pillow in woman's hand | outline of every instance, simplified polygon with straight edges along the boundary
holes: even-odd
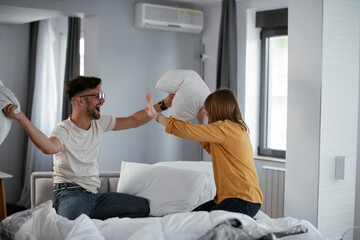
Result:
[[[172,108],[173,116],[177,117],[184,120],[190,120],[196,118],[198,112],[203,105],[206,98],[210,93],[209,89],[203,80],[195,71],[191,70],[171,70],[164,74],[158,81],[155,88],[163,92],[170,94],[175,93],[175,96],[172,102]]]

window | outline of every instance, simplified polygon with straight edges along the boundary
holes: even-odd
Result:
[[[285,158],[286,148],[287,111],[288,62],[288,44],[287,27],[277,21],[276,23],[269,25],[269,21],[266,21],[267,26],[262,26],[261,35],[261,88],[260,111],[260,116],[259,155],[275,157]],[[279,10],[266,11],[265,13],[271,12],[271,20],[274,20],[274,12],[281,14],[286,14],[286,24],[287,26],[287,9]],[[257,25],[258,23],[258,14],[257,16]]]
[[[80,69],[79,74],[83,76],[84,76],[85,72],[84,70],[85,66],[84,65],[85,49],[85,45],[84,30],[84,21],[80,21],[81,28],[80,35],[79,49],[80,59]]]
[[[80,61],[80,72],[79,70],[80,75],[84,76],[84,61],[85,45],[85,41],[83,36],[82,38],[81,36],[79,45]]]

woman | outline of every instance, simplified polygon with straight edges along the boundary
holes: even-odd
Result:
[[[262,193],[260,189],[258,177],[254,163],[251,143],[249,137],[249,130],[242,117],[235,94],[230,89],[222,89],[214,92],[207,97],[203,106],[200,110],[197,117],[199,125],[194,124],[176,118],[172,116],[168,118],[157,112],[153,107],[152,93],[148,93],[146,97],[148,106],[145,109],[149,116],[165,126],[165,131],[170,134],[186,139],[200,141],[203,148],[210,154],[211,154],[216,188],[216,194],[215,198],[197,207],[192,211],[204,211],[223,210],[242,213],[254,217],[260,208],[262,201]],[[208,124],[204,124],[205,114],[208,118]]]

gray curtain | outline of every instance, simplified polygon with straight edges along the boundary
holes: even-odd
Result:
[[[218,58],[217,74],[216,85],[217,89],[224,88],[229,88],[234,91],[235,95],[237,92],[237,39],[236,32],[237,34],[236,23],[237,19],[236,14],[236,0],[224,0],[222,3],[222,11],[220,29],[219,35]]]
[[[81,22],[80,18],[74,17],[69,17],[68,22],[68,37],[67,44],[66,61],[65,66],[64,83],[65,83],[72,78],[80,74],[80,58],[79,47],[81,27]],[[72,111],[72,107],[65,94],[64,93],[63,102],[62,121],[68,118]]]
[[[38,39],[39,21],[30,23],[30,37],[29,48],[28,71],[28,87],[27,104],[26,109],[24,113],[31,120],[32,106],[33,99],[34,93],[35,81],[36,63],[37,43]],[[27,187],[25,183],[26,169],[26,163],[28,143],[28,138],[25,132],[26,137],[24,139],[24,151],[23,162],[22,166],[23,166],[21,178],[22,186],[22,191],[21,196],[24,196],[23,192],[27,191]],[[25,206],[27,201],[21,198],[17,201],[17,205]]]

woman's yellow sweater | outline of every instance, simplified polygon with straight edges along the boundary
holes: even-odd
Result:
[[[165,130],[168,133],[179,137],[202,142],[201,145],[210,155],[211,153],[216,189],[216,194],[214,201],[218,204],[225,199],[230,198],[239,198],[246,201],[254,203],[262,203],[263,196],[259,184],[259,180],[254,163],[252,147],[248,133],[241,129],[239,125],[229,120],[213,122],[215,123],[198,125],[170,116],[169,120],[166,125]]]

